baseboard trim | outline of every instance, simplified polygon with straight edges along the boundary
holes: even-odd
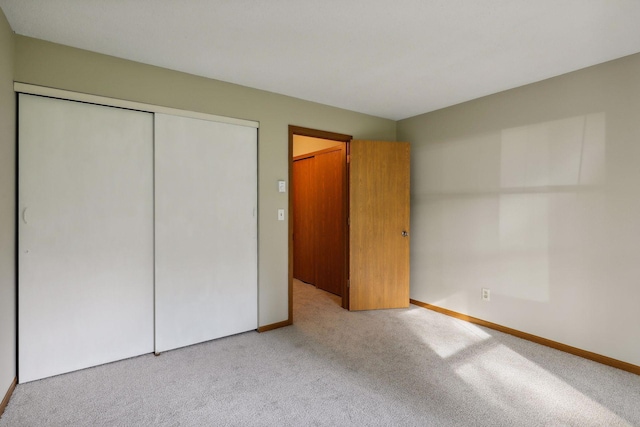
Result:
[[[259,327],[257,330],[260,333],[269,331],[287,326],[291,325],[292,324],[291,320],[287,320],[283,321]]]
[[[434,311],[459,319],[483,326],[527,340],[539,344],[549,347],[606,365],[638,375],[640,375],[640,366],[615,359],[585,350],[574,347],[558,342],[517,330],[494,323],[426,303],[417,300],[411,299],[410,303]]]
[[[14,391],[17,384],[17,377],[15,377],[11,384],[2,401],[0,404],[0,418],[4,412],[5,409],[8,404],[13,392]]]

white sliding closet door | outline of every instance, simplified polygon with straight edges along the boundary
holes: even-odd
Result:
[[[19,100],[19,377],[21,383],[146,353],[153,351],[153,116],[147,113],[21,94]]]
[[[155,296],[156,336],[156,353],[258,328],[257,327],[257,132],[255,128],[196,119],[155,114],[155,176],[156,284]]]

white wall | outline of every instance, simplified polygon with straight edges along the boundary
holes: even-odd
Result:
[[[15,95],[13,91],[13,69],[14,37],[11,29],[0,9],[0,399],[1,401],[16,375],[15,367],[16,340],[15,259],[15,139]]]
[[[640,366],[640,323],[637,319],[640,285],[640,54],[398,122],[398,139],[412,142],[412,215],[411,298],[429,303]],[[491,288],[491,302],[481,301],[481,287]]]

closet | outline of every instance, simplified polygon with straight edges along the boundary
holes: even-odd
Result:
[[[257,328],[257,124],[234,119],[218,121],[194,112],[190,118],[177,111],[124,102],[125,108],[39,96],[19,94],[18,259],[19,276],[18,293],[18,341],[19,379],[21,383],[152,352],[159,352]]]
[[[341,296],[346,278],[347,222],[347,200],[346,149],[344,143],[334,147],[295,157],[293,167],[293,179],[294,277],[305,282],[313,284],[319,288]]]

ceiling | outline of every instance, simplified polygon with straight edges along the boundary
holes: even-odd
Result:
[[[0,5],[14,31],[19,34],[167,68],[265,90],[395,120],[402,119],[635,53],[640,52],[640,0],[262,0],[0,0]]]

